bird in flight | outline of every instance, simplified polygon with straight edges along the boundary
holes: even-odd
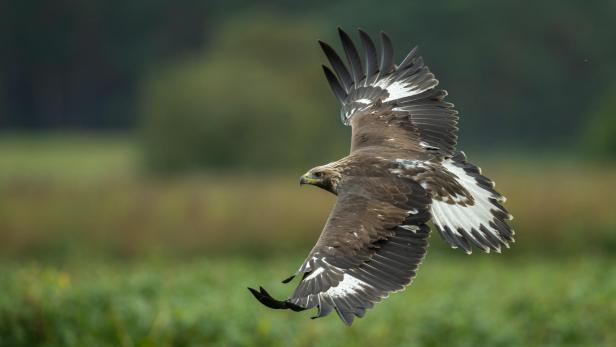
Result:
[[[411,282],[426,253],[430,228],[426,223],[431,220],[438,233],[453,248],[459,248],[470,254],[474,246],[486,252],[499,252],[513,242],[513,231],[506,221],[513,219],[501,204],[506,199],[494,189],[494,182],[482,175],[480,168],[467,161],[463,152],[456,151],[458,113],[452,104],[445,101],[446,91],[437,88],[438,81],[425,64],[415,48],[397,65],[393,64],[394,54],[390,37],[380,32],[380,55],[371,37],[359,28],[358,32],[363,48],[363,59],[348,34],[338,28],[348,67],[330,45],[319,41],[332,69],[323,66],[325,75],[333,92],[342,105],[340,116],[343,123],[352,127],[350,154],[340,160],[311,169],[301,177],[300,183],[317,186],[336,195],[337,199],[318,241],[296,273],[282,283],[288,283],[297,275],[301,275],[301,281],[287,300],[276,300],[264,289],[248,288],[260,302],[269,308],[299,311],[318,308],[315,318],[325,316],[334,310],[346,325],[350,325],[356,317],[363,317],[367,310],[393,292],[402,290]]]

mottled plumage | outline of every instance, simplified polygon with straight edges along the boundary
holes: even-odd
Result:
[[[467,161],[462,152],[456,152],[458,114],[450,103],[444,101],[447,92],[435,88],[438,83],[414,48],[398,66],[393,63],[393,47],[387,35],[381,32],[381,53],[377,54],[376,47],[369,35],[359,29],[364,54],[358,51],[350,37],[339,29],[342,46],[349,64],[349,69],[335,50],[325,43],[320,44],[334,71],[324,66],[325,75],[335,95],[342,104],[341,116],[343,123],[352,127],[351,151],[349,155],[335,162],[314,168],[303,176],[300,183],[312,184],[337,195],[337,201],[316,244],[297,272],[302,277],[293,294],[285,301],[273,299],[262,287],[259,291],[249,288],[255,297],[268,307],[298,311],[317,307],[317,318],[335,311],[346,324],[351,324],[355,317],[362,317],[368,309],[391,293],[402,289],[411,282],[425,254],[430,230],[426,223],[431,219],[439,234],[454,248],[461,248],[470,254],[474,245],[486,252],[497,251],[513,242],[513,231],[506,223],[512,216],[499,204],[505,200],[494,188],[493,182],[481,174],[480,169]],[[283,283],[292,281],[293,275]]]

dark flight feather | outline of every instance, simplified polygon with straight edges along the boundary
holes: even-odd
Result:
[[[378,56],[375,45],[371,38],[367,33],[360,29],[358,29],[361,41],[364,48],[364,58],[366,62],[366,68],[365,72],[366,78],[366,84],[371,83],[372,78],[374,77],[378,71],[378,67],[377,62]]]
[[[356,48],[352,41],[346,32],[345,32],[340,28],[338,28],[339,35],[344,49],[348,60],[350,64],[354,85],[357,86],[359,82],[363,80],[364,74],[362,63]]]
[[[342,102],[346,99],[347,95],[346,91],[344,89],[340,84],[338,80],[335,76],[334,74],[327,66],[323,65],[323,69],[328,82],[332,90],[340,102]]]
[[[382,32],[380,33],[381,41],[381,60],[379,70],[379,75],[377,78],[377,80],[386,76],[394,69],[394,65],[393,61],[394,57],[394,53],[393,46],[390,39],[386,33]]]
[[[416,45],[407,55],[399,65],[398,69],[404,70],[411,66],[414,62],[415,59],[417,59],[417,52],[418,48]]]
[[[318,41],[322,49],[337,75],[340,80],[341,84],[346,92],[350,90],[353,83],[348,71],[346,67],[338,55],[332,47],[322,41]]]

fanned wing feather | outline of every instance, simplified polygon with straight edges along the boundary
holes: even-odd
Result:
[[[322,41],[318,41],[321,47],[337,75],[341,84],[347,93],[351,88],[352,84],[352,80],[346,67],[338,55],[332,47]]]
[[[400,64],[398,68],[403,70],[409,67],[413,62],[416,58],[417,52],[417,47],[414,47],[407,55]]]
[[[378,67],[377,63],[378,55],[374,43],[368,34],[359,28],[358,30],[364,49],[364,58],[366,61],[366,85],[372,83],[372,79],[378,71]]]
[[[332,90],[336,96],[341,102],[346,99],[347,95],[346,91],[344,89],[340,84],[338,80],[334,74],[328,67],[323,65],[323,69],[329,84]]]
[[[441,193],[435,195],[432,205],[432,214],[434,223],[440,235],[454,248],[461,248],[468,253],[471,253],[471,245],[475,246],[488,253],[491,251],[500,252],[503,245],[508,248],[513,241],[514,230],[506,223],[513,218],[499,202],[506,201],[504,197],[494,189],[494,183],[482,174],[478,167],[466,161],[464,154],[460,152],[450,159],[446,159],[442,165],[445,171],[452,174],[446,181],[439,184]],[[464,193],[451,193],[453,184],[461,187]]]
[[[491,251],[500,252],[503,246],[508,248],[513,239],[514,232],[507,223],[512,217],[501,204],[506,199],[494,189],[494,183],[482,174],[478,167],[468,162],[462,152],[458,152],[452,158],[437,159],[425,161],[410,159],[397,159],[398,167],[389,171],[401,177],[406,177],[419,181],[432,197],[431,212],[432,220],[440,235],[454,248],[460,248],[470,254],[473,246],[477,247],[488,253]]]
[[[377,77],[377,80],[386,76],[394,69],[394,61],[393,63],[394,55],[394,51],[393,46],[390,39],[385,32],[380,32],[381,42],[381,60],[379,68],[379,77]]]
[[[352,124],[352,118],[367,110],[375,111],[373,122],[361,122],[366,126],[377,126],[377,122],[386,123],[393,117],[404,120],[409,123],[405,128],[414,128],[419,138],[396,139],[396,141],[415,141],[414,145],[407,144],[400,147],[415,147],[423,151],[436,152],[447,157],[455,154],[458,114],[451,103],[443,101],[447,93],[443,90],[435,89],[438,83],[435,77],[424,64],[423,59],[417,55],[417,47],[413,49],[396,68],[393,61],[393,46],[390,39],[385,33],[381,33],[381,52],[380,57],[370,36],[360,29],[359,33],[364,49],[365,76],[358,73],[362,67],[362,62],[349,36],[339,28],[341,40],[351,68],[352,78],[337,54],[329,45],[321,44],[326,55],[338,77],[339,83],[344,89],[346,97],[341,100],[342,93],[335,91],[336,96],[342,103],[341,120],[347,125]],[[332,85],[331,74],[326,74],[331,86]],[[374,107],[384,105],[380,110]],[[382,109],[388,114],[382,114]]]
[[[350,64],[353,80],[354,85],[357,86],[359,82],[363,80],[364,74],[362,63],[356,48],[349,36],[340,28],[338,28],[339,35],[348,60]]]

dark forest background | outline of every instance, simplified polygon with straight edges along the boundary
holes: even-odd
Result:
[[[461,144],[466,147],[510,148],[534,152],[567,151],[613,158],[616,154],[616,83],[616,32],[613,28],[616,6],[613,1],[546,1],[527,3],[511,0],[495,2],[428,2],[392,1],[386,5],[365,1],[317,2],[269,1],[256,5],[248,1],[151,1],[146,4],[141,1],[5,1],[1,4],[0,107],[0,128],[7,131],[72,130],[131,132],[141,140],[149,167],[172,170],[199,167],[222,167],[263,166],[263,155],[277,158],[267,166],[303,165],[315,158],[296,158],[317,140],[336,154],[346,149],[343,126],[335,122],[338,108],[321,74],[320,64],[325,62],[315,41],[321,38],[338,45],[335,27],[341,26],[351,32],[359,26],[374,34],[383,29],[391,35],[400,58],[415,45],[461,112]],[[280,136],[263,136],[264,129],[280,128]]]

